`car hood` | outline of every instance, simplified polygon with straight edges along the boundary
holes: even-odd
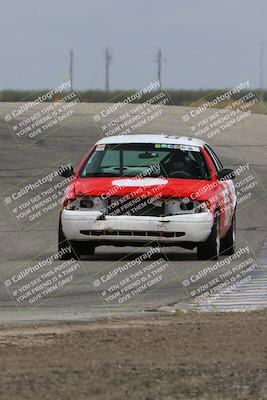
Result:
[[[109,196],[122,196],[129,195],[132,197],[142,196],[147,197],[160,196],[167,197],[171,196],[180,197],[194,196],[194,198],[203,199],[203,200],[208,199],[211,194],[214,190],[216,183],[211,181],[194,179],[170,178],[154,178],[150,177],[144,178],[118,177],[95,177],[91,178],[77,178],[75,184],[75,195],[93,195],[106,197]]]

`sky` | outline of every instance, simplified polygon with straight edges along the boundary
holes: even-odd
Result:
[[[237,82],[249,80],[252,87],[260,87],[260,45],[262,41],[265,53],[264,66],[267,86],[267,0],[261,0],[89,0],[1,0],[1,14],[0,34],[1,40],[0,89],[30,89],[51,88],[68,77],[70,48],[74,50],[74,86],[77,90],[96,89],[104,89],[105,81],[104,51],[107,46],[111,49],[113,57],[110,72],[110,89],[139,89],[149,82],[156,80],[156,52],[161,49],[165,61],[162,66],[162,85],[168,89],[202,89],[231,87]]]

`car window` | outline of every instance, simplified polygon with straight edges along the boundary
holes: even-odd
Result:
[[[101,163],[102,167],[106,167],[110,166],[119,167],[120,163],[120,152],[119,148],[111,148],[103,154],[103,157]]]
[[[157,177],[161,176],[173,178],[198,179],[209,179],[209,170],[206,164],[204,155],[199,147],[181,145],[167,144],[158,144],[137,143],[133,144],[102,145],[96,145],[94,151],[89,157],[81,171],[81,177],[106,176],[126,176],[133,177],[138,175],[151,176]]]
[[[148,165],[153,164],[153,158],[143,159],[138,157],[144,153],[144,149],[142,148],[129,149],[125,148],[124,153],[124,159],[123,161],[125,166],[129,166]],[[157,160],[157,162],[161,161],[163,159],[168,155],[168,151],[160,151],[155,152],[155,149],[151,149],[150,154],[153,155],[153,152],[155,155],[154,160]]]
[[[208,153],[210,157],[213,162],[216,172],[217,172],[223,169],[223,165],[218,157],[214,151],[207,145],[205,145],[205,148]]]

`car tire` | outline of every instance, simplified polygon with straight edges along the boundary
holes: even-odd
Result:
[[[72,247],[70,242],[68,241],[67,240],[62,229],[61,216],[61,214],[59,219],[58,236],[58,246],[59,258],[62,260],[68,260],[72,258],[76,258],[76,257],[73,251],[73,247]],[[62,251],[66,249],[66,246],[71,246],[71,250],[62,254]]]
[[[219,256],[220,252],[220,217],[218,212],[215,212],[216,217],[215,218],[212,228],[211,232],[207,240],[204,242],[199,243],[197,247],[197,255],[199,260],[206,260],[210,259],[217,260]]]
[[[61,253],[62,250],[66,248],[66,240],[71,247],[71,251],[66,253],[62,255],[60,255],[60,259],[64,260],[68,260],[72,258],[77,259],[79,259],[81,255],[94,255],[95,253],[95,246],[91,245],[87,242],[79,241],[67,241],[67,240],[62,229],[61,216],[60,217],[59,221],[58,236],[58,251]]]
[[[95,246],[85,241],[72,241],[71,244],[75,253],[76,253],[79,258],[82,255],[94,255],[95,253]]]
[[[236,212],[234,211],[232,219],[230,228],[226,235],[221,241],[221,251],[222,251],[224,255],[233,255],[235,252],[236,231]]]

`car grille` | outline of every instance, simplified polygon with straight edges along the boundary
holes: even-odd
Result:
[[[143,231],[121,230],[81,230],[80,233],[87,236],[136,236],[151,237],[149,236],[158,237],[162,237],[171,238],[180,237],[185,235],[185,232],[180,232],[158,231]]]
[[[119,196],[109,198],[109,203],[107,209],[106,215],[115,216],[125,215],[140,216],[154,216],[156,217],[165,216],[165,203],[162,199],[158,199],[137,197],[128,198],[125,196]]]

